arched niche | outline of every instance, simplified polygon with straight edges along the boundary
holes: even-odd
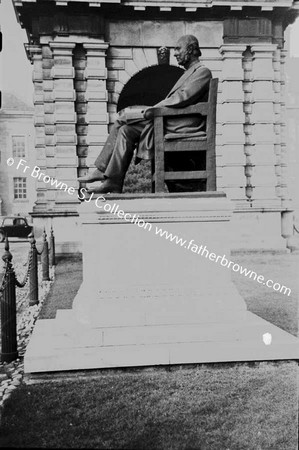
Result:
[[[119,97],[117,107],[117,111],[129,106],[138,105],[145,105],[152,106],[165,98],[178,79],[180,78],[184,71],[179,67],[166,64],[161,65],[156,65],[148,67],[133,75],[125,85]]]

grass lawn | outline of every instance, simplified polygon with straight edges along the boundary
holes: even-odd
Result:
[[[223,364],[206,364],[165,368],[115,370],[86,373],[70,379],[61,379],[33,385],[24,385],[13,392],[5,407],[0,438],[0,447],[19,448],[90,448],[235,450],[297,450],[298,414],[298,366],[296,362],[272,362]],[[285,296],[237,273],[233,273],[233,280],[247,304],[249,310],[291,333],[297,335],[298,325],[297,294],[297,277],[299,254],[232,253],[231,260],[292,289],[292,295]],[[80,276],[78,265],[64,265],[60,266],[66,269],[68,282],[55,285],[61,295],[52,295],[52,304],[48,303],[43,311],[44,317],[55,315],[56,307],[70,307],[71,303],[66,294],[74,284],[71,273],[76,277]],[[65,295],[64,305],[62,299]]]
[[[257,252],[233,252],[231,256],[231,260],[245,267],[254,271],[259,275],[264,275],[265,280],[270,279],[291,289],[291,293],[289,296],[275,291],[263,285],[236,272],[232,272],[232,279],[246,303],[248,310],[254,313],[275,325],[292,334],[298,337],[298,295],[299,297],[298,284],[299,252],[297,251],[293,253]]]
[[[0,440],[0,447],[80,448],[171,449],[208,449],[296,450],[297,446],[297,404],[296,377],[297,365],[293,362],[277,363],[203,365],[196,367],[176,367],[171,370],[159,369],[102,372],[97,379],[82,379],[23,386],[14,392],[6,408]]]

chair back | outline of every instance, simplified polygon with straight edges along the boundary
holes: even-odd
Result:
[[[218,78],[210,79],[208,101],[195,104],[181,109],[175,108],[159,108],[154,113],[155,153],[155,162],[153,166],[153,192],[165,192],[165,181],[169,188],[173,181],[182,180],[201,180],[206,181],[206,191],[216,191],[216,155],[215,151],[216,137],[216,118]],[[163,119],[169,117],[191,115],[198,114],[206,116],[206,133],[201,132],[188,135],[176,135],[175,133],[166,135],[166,140],[164,133]],[[198,152],[205,152],[205,170],[179,171],[169,171],[165,170],[165,153],[172,152]]]

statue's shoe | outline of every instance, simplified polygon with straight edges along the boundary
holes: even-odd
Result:
[[[98,194],[98,193],[102,194],[107,193],[121,193],[122,191],[122,187],[119,185],[120,184],[109,179],[107,179],[99,186],[97,186],[93,188],[88,188],[87,191],[89,194],[94,193]]]
[[[106,179],[103,172],[98,169],[95,169],[93,172],[82,177],[79,177],[78,180],[79,182],[83,182],[90,183],[97,181],[101,181],[106,180]]]

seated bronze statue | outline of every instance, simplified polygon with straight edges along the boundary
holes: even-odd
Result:
[[[132,159],[136,145],[137,147],[137,160],[143,159],[148,160],[153,158],[154,152],[154,138],[153,121],[151,117],[152,108],[163,107],[182,108],[200,102],[207,102],[209,83],[212,76],[211,71],[198,60],[201,54],[197,38],[191,35],[185,35],[180,38],[175,47],[175,56],[179,65],[184,67],[185,71],[170,91],[166,98],[152,107],[137,107],[135,118],[132,109],[120,111],[102,150],[95,162],[96,169],[91,173],[78,179],[82,182],[91,183],[97,181],[103,181],[100,186],[88,189],[88,193],[121,193],[126,173]],[[168,118],[165,125],[167,133],[197,133],[205,130],[205,117],[198,115]],[[168,162],[177,166],[178,161]]]

